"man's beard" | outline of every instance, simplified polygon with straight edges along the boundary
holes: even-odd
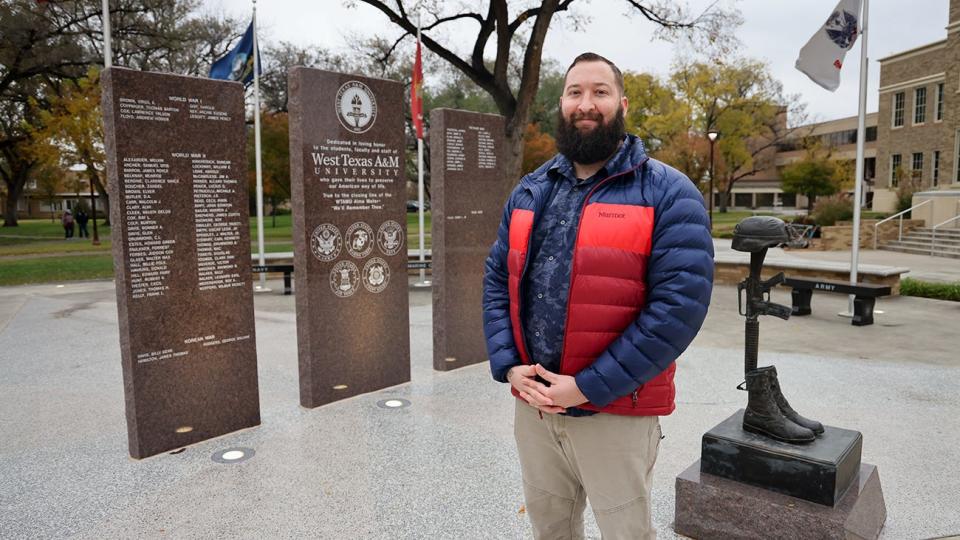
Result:
[[[604,122],[602,115],[597,112],[586,114],[574,113],[569,121],[563,115],[562,111],[558,111],[558,119],[556,133],[556,145],[559,152],[575,163],[586,164],[591,164],[606,160],[613,155],[626,134],[624,112],[621,106],[612,121],[608,123]],[[588,131],[584,132],[577,128],[575,122],[582,119],[588,119],[597,121],[597,126]]]

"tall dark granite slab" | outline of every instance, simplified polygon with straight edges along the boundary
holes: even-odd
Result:
[[[852,484],[860,467],[861,460],[862,436],[859,432],[825,425],[824,432],[809,444],[790,444],[745,431],[742,427],[744,409],[741,409],[704,434],[702,440],[701,467],[704,472],[830,506],[834,505]]]
[[[874,465],[862,463],[851,487],[835,506],[827,506],[701,472],[701,466],[698,460],[675,478],[675,533],[695,539],[758,539],[785,538],[801,540],[831,540],[878,539],[886,518],[886,509],[878,471]]]
[[[260,419],[252,288],[246,167],[243,87],[238,83],[109,67],[102,75],[102,101],[118,312],[130,456],[139,459],[259,424]]]
[[[295,66],[288,75],[290,146],[298,346],[301,406],[310,408],[410,381],[410,359],[407,273],[403,85],[390,81]]]
[[[431,113],[431,182],[434,369],[443,371],[487,361],[482,319],[482,285],[484,262],[496,237],[505,198],[499,190],[505,172],[503,156],[506,150],[504,140],[505,120],[502,116],[449,109],[434,109]]]

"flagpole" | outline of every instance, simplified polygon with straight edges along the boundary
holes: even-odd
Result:
[[[109,4],[109,0],[102,0],[102,9],[103,13],[102,17],[103,21],[104,57],[104,67],[108,68],[112,66],[112,55],[111,32]]]
[[[254,110],[255,140],[256,191],[256,200],[259,265],[265,265],[264,244],[263,201],[263,192],[261,146],[260,111],[259,72],[259,61],[256,16],[256,0],[252,0],[253,6],[253,43],[254,69],[253,75],[255,108]],[[260,272],[260,284],[254,287],[256,292],[266,292],[270,290],[266,288],[266,276],[265,272]]]
[[[861,21],[861,49],[859,99],[856,156],[854,201],[853,206],[853,226],[851,260],[850,281],[851,285],[856,285],[858,278],[859,247],[860,241],[860,225],[864,168],[865,121],[867,92],[868,53],[867,44],[869,26],[868,15],[869,0],[863,0],[863,5]],[[850,295],[848,301],[848,313],[852,318],[854,311],[854,295]]]
[[[109,0],[102,0],[102,21],[103,38],[104,42],[103,46],[104,68],[110,68],[112,65],[112,46],[111,35],[112,33],[110,21]],[[93,231],[92,245],[101,245],[98,233],[97,219],[96,196],[94,192],[94,184],[91,179],[90,184],[91,216]]]
[[[419,259],[420,263],[419,277],[419,281],[416,285],[422,287],[428,286],[432,283],[425,279],[425,270],[424,266],[425,258],[425,211],[424,207],[425,203],[425,195],[423,169],[423,139],[418,136],[418,195],[419,203],[418,207],[419,229]],[[417,45],[419,47],[421,39],[421,19],[418,5]],[[418,93],[418,99],[421,99]]]

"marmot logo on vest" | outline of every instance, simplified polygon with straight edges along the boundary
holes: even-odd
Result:
[[[599,211],[598,213],[600,217],[609,218],[623,218],[627,217],[625,213],[618,213]]]

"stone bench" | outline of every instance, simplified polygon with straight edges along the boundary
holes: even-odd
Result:
[[[293,264],[263,264],[265,265],[254,264],[252,267],[252,273],[283,273],[284,289],[283,295],[288,295],[292,294],[292,276],[294,269]]]
[[[846,263],[782,257],[768,255],[764,263],[763,272],[764,280],[782,271],[788,278],[804,278],[841,281],[849,282],[850,264]],[[717,251],[715,258],[714,284],[736,285],[748,275],[750,254],[733,251]],[[862,283],[890,286],[891,295],[899,295],[901,274],[909,272],[909,268],[867,264],[858,264],[858,280]]]

